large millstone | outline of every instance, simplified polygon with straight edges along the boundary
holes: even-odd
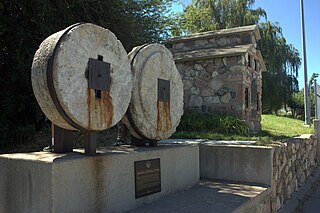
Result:
[[[183,113],[183,86],[181,78],[173,60],[171,52],[162,45],[158,44],[150,44],[134,48],[129,54],[129,58],[131,61],[131,68],[133,73],[134,83],[131,100],[128,111],[122,121],[125,123],[133,136],[139,139],[143,139],[158,140],[168,138],[174,133]]]
[[[111,127],[121,120],[127,109],[130,101],[132,86],[132,76],[129,59],[126,52],[121,43],[111,31],[93,24],[86,23],[73,25],[66,29],[53,34],[42,42],[34,57],[32,67],[32,85],[35,96],[41,108],[45,114],[53,123],[62,128],[72,130],[76,129],[97,131],[106,129]]]

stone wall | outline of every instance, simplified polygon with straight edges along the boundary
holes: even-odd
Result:
[[[224,35],[217,37],[209,37],[205,39],[183,41],[178,43],[174,44],[172,48],[169,48],[173,53],[183,51],[189,51],[200,50],[210,48],[222,48],[228,46],[233,46],[246,44],[250,44],[255,42],[255,36],[248,33],[245,34],[236,35],[228,36],[224,36]]]
[[[208,112],[216,111],[227,112],[233,110],[237,111],[241,117],[244,106],[243,107],[244,102],[242,93],[243,87],[243,81],[244,77],[242,72],[239,70],[244,70],[243,66],[238,67],[242,62],[242,57],[238,56],[235,56],[230,59],[228,66],[224,65],[223,59],[217,59],[194,61],[178,63],[176,65],[181,75],[184,85],[184,100],[185,108],[188,109],[192,108],[199,109],[203,112]]]
[[[246,120],[252,129],[260,130],[261,112],[261,96],[262,92],[261,83],[261,73],[252,69],[245,65],[245,56],[231,56],[227,57],[193,61],[176,62],[176,65],[181,75],[184,86],[184,109],[194,109],[201,112],[207,112],[223,114],[231,114],[239,117],[244,120]],[[248,103],[246,103],[246,88],[248,88]],[[255,93],[252,88],[254,80],[256,82]]]
[[[247,26],[227,29],[215,31],[211,31],[200,33],[196,33],[188,36],[174,37],[170,38],[164,42],[167,48],[174,53],[178,52],[182,52],[207,49],[212,48],[217,49],[221,48],[246,44],[255,44],[261,39],[259,31],[257,25]]]
[[[172,52],[178,70],[181,75],[184,86],[184,105],[185,109],[194,109],[200,112],[205,112],[234,115],[246,121],[249,125],[250,129],[260,131],[261,111],[262,77],[261,72],[266,71],[265,65],[261,55],[260,51],[256,49],[257,41],[261,39],[257,25],[243,27],[195,34],[189,36],[175,37],[169,39],[163,42],[168,49]]]
[[[319,142],[316,136],[311,134],[302,135],[302,136],[289,139],[286,143],[276,143],[272,144],[273,148],[272,173],[271,185],[269,195],[259,200],[259,203],[254,207],[241,212],[270,213],[279,212],[292,212],[297,207],[287,202],[299,194],[300,197],[304,197],[306,194],[304,187],[308,180],[314,173],[319,163]],[[256,160],[260,160],[257,157]],[[265,161],[265,158],[261,159]],[[284,205],[289,205],[289,207]]]
[[[293,193],[299,189],[306,181],[309,176],[310,176],[317,166],[319,162],[318,161],[317,154],[318,144],[316,136],[312,135],[301,135],[303,136],[292,138],[286,143],[274,144],[273,167],[273,171],[271,199],[272,210],[278,210],[292,197]]]

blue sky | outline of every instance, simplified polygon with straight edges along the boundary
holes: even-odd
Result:
[[[283,34],[286,39],[288,44],[293,44],[295,48],[299,51],[301,58],[302,56],[301,25],[300,16],[300,0],[256,0],[253,8],[262,7],[267,13],[267,17],[268,21],[275,22],[279,22],[280,25],[283,31]],[[306,47],[308,79],[312,78],[311,77],[312,73],[320,73],[320,26],[320,0],[304,0],[305,25],[306,43]],[[303,64],[302,64],[299,71],[299,89],[303,88],[304,86]],[[182,11],[182,6],[175,6],[174,9],[176,11]],[[185,5],[189,4],[192,0],[182,0],[183,4]]]

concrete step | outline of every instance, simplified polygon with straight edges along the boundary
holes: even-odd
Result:
[[[126,212],[129,213],[150,213],[148,212],[156,213],[160,212],[173,213],[203,213],[214,212],[218,213],[241,212],[256,212],[258,208],[269,208],[267,207],[263,207],[262,203],[267,199],[271,189],[262,185],[257,185],[248,183],[244,183],[225,181],[201,180],[199,184],[188,190],[179,192],[170,196],[164,197],[157,201]],[[268,212],[268,209],[259,209],[259,211]]]

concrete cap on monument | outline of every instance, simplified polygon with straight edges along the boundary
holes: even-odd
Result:
[[[129,58],[131,61],[131,67],[133,74],[133,87],[131,101],[127,113],[122,120],[126,125],[133,136],[139,139],[159,140],[168,138],[174,133],[183,113],[183,85],[180,74],[177,70],[170,51],[162,45],[158,44],[149,44],[136,47],[129,53]]]
[[[81,130],[98,131],[110,128],[121,120],[127,109],[131,98],[132,82],[132,74],[129,60],[126,51],[121,43],[111,31],[102,27],[88,23],[80,23],[71,26],[50,36],[42,42],[34,57],[32,67],[32,85],[35,96],[42,110],[49,119],[56,125],[62,128],[70,130]]]

